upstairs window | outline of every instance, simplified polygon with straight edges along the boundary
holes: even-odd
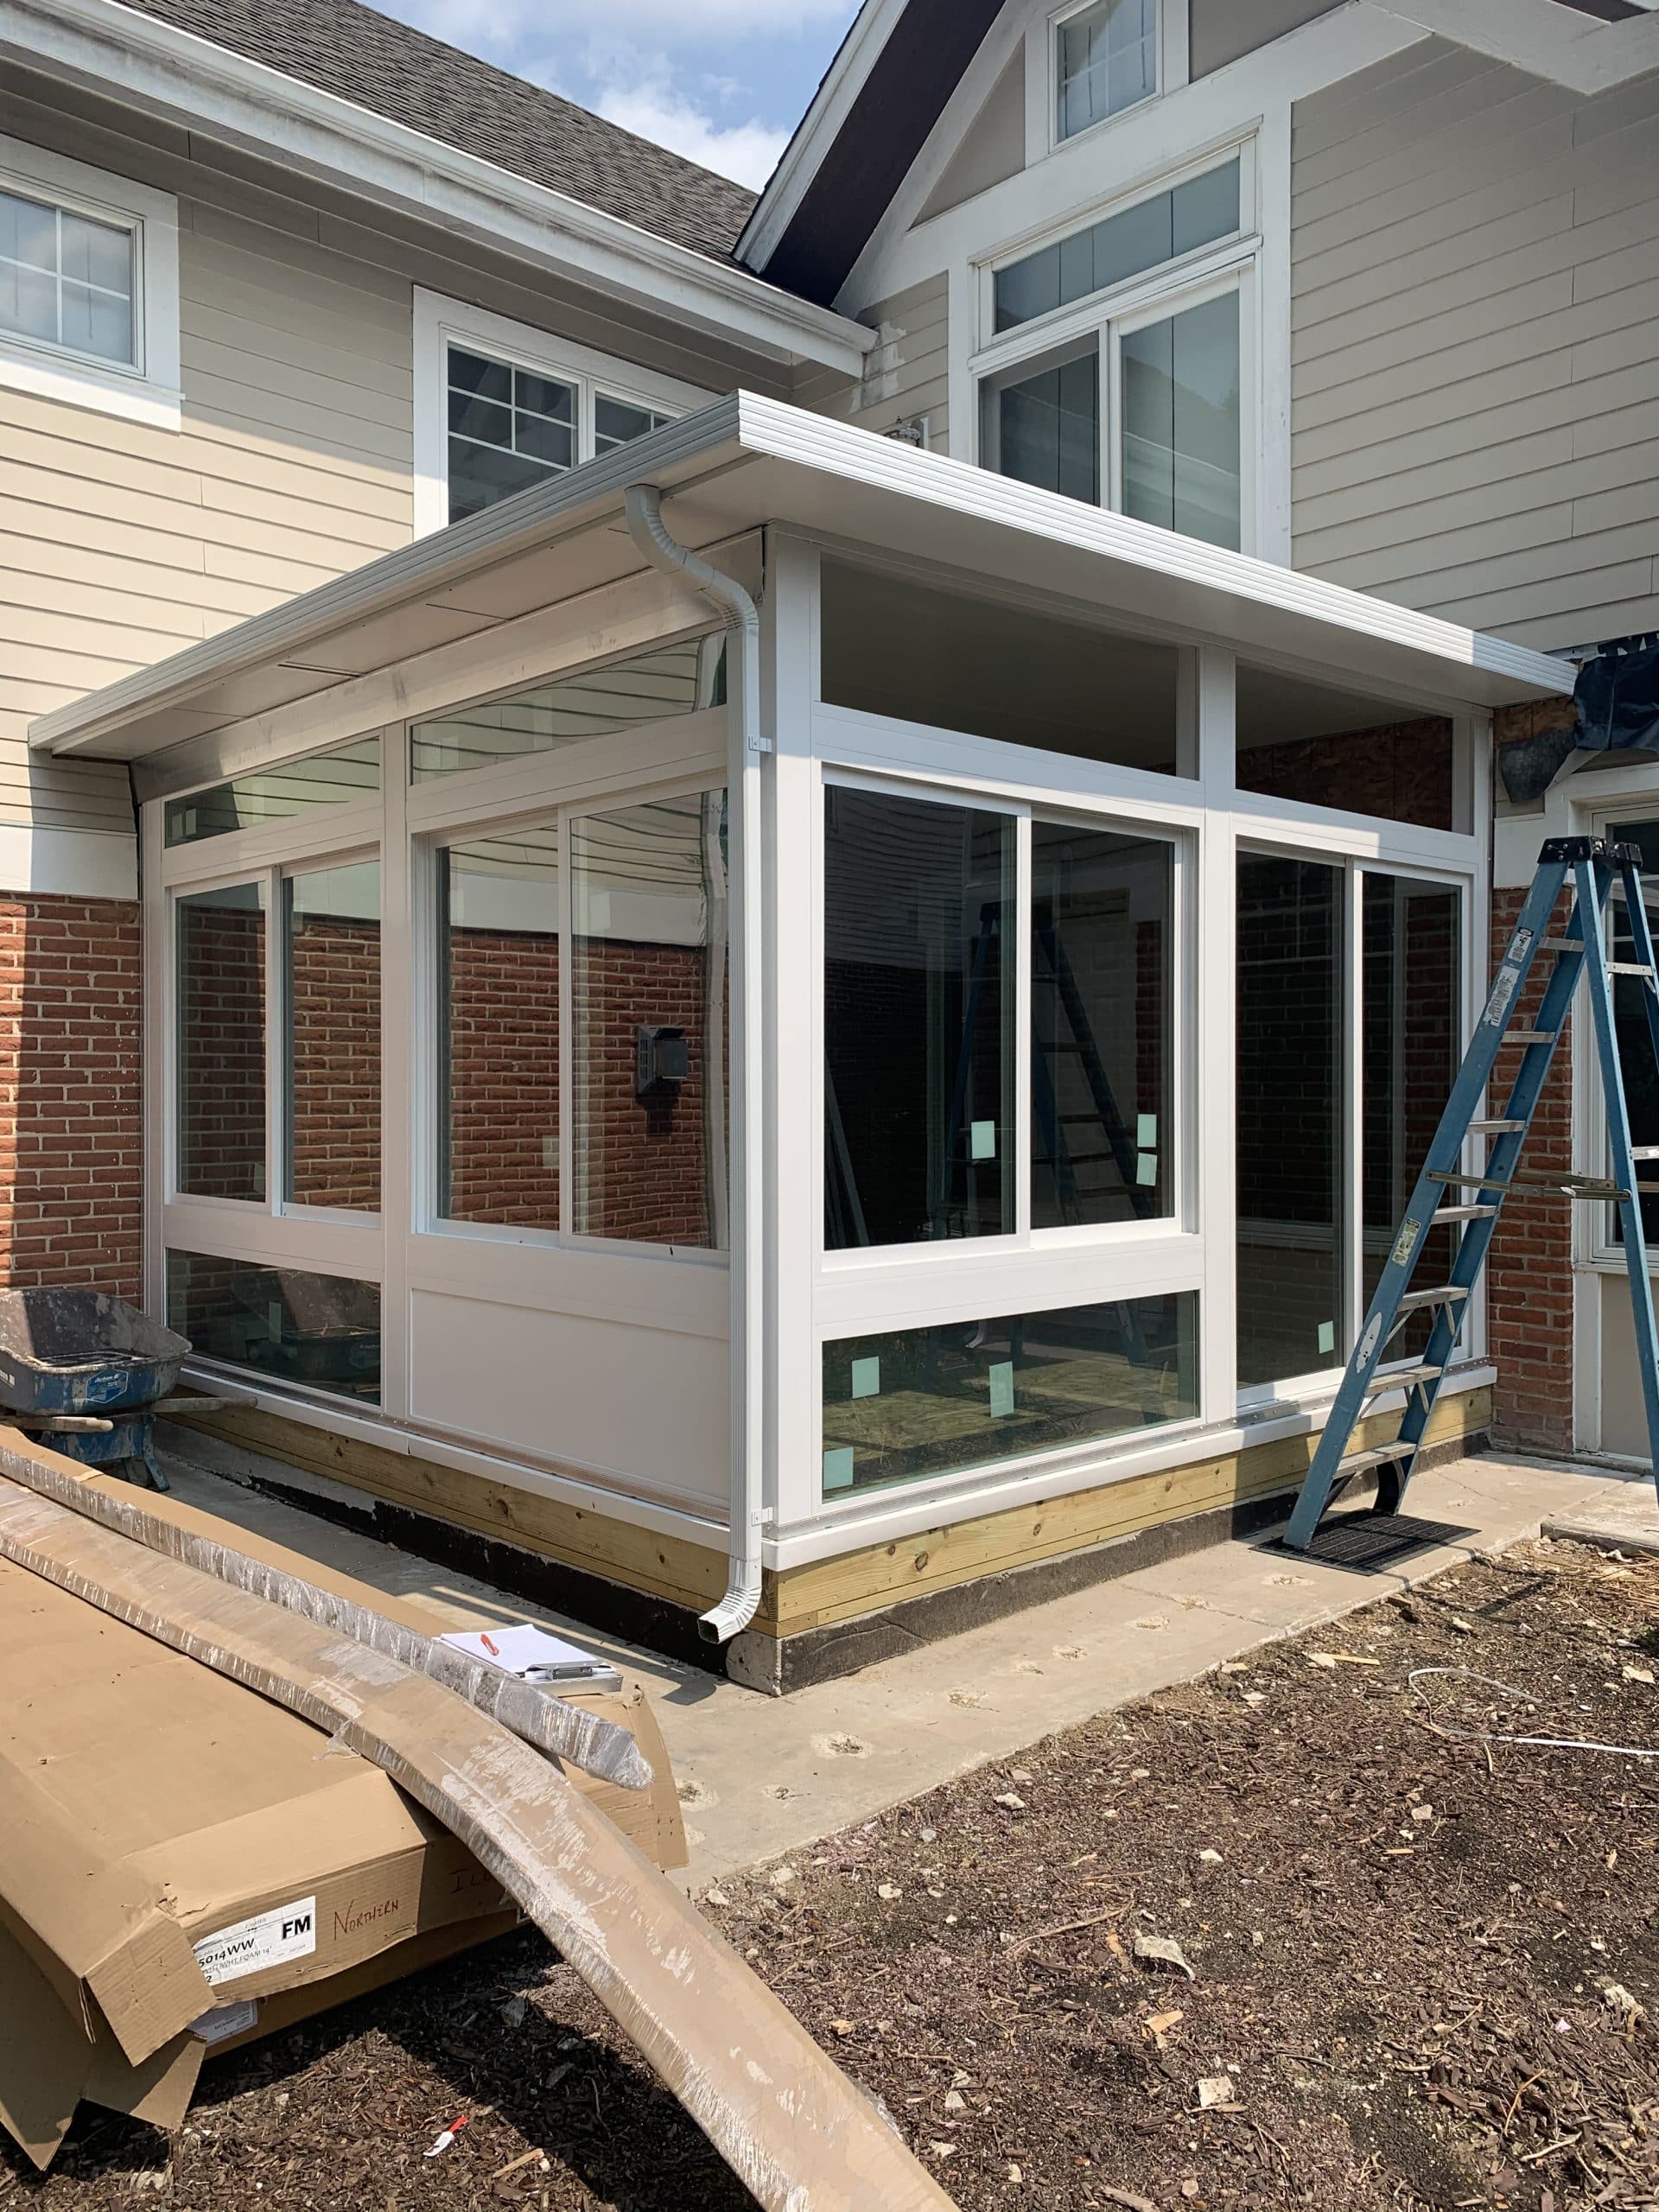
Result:
[[[632,442],[703,404],[709,395],[527,326],[419,290],[416,293],[416,429],[417,526],[423,531],[459,521]]]
[[[136,359],[135,289],[136,249],[133,228],[95,219],[60,205],[0,188],[0,331],[20,340],[105,363],[130,366]]]
[[[1063,19],[1056,26],[1057,137],[1064,140],[1152,96],[1157,90],[1158,0],[1093,0],[1093,3]]]

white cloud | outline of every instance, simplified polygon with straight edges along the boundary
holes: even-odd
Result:
[[[386,0],[391,10],[435,35],[467,48],[480,41],[506,45],[521,37],[532,37],[537,43],[584,45],[598,40],[612,50],[647,35],[659,44],[704,49],[712,39],[753,35],[770,41],[849,22],[857,0],[700,0],[694,9],[681,0],[607,0],[601,16],[590,0]]]
[[[715,119],[664,82],[656,81],[630,87],[609,86],[594,101],[595,111],[607,119],[723,175],[759,190],[766,183],[787,143],[790,132],[753,118],[726,124]]]

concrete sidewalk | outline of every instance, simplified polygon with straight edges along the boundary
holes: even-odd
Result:
[[[1632,1545],[1645,1529],[1659,1549],[1659,1520],[1651,1479],[1611,1470],[1475,1457],[1417,1476],[1408,1497],[1412,1517],[1458,1525],[1469,1532],[1386,1571],[1361,1573],[1265,1548],[1262,1539],[1228,1542],[1029,1610],[882,1663],[855,1676],[774,1700],[676,1664],[171,1457],[165,1463],[181,1497],[385,1591],[423,1601],[437,1629],[530,1617],[565,1630],[642,1681],[652,1698],[680,1787],[692,1858],[682,1878],[694,1892],[731,1871],[786,1854],[1039,1739],[1412,1586],[1459,1562],[1554,1529]]]

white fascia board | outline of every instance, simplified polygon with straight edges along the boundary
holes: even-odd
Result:
[[[656,483],[668,499],[761,460],[801,474],[756,484],[753,514],[725,517],[727,529],[811,517],[823,487],[872,495],[840,535],[879,547],[882,522],[940,517],[941,566],[970,526],[1019,534],[1113,564],[1116,575],[1079,572],[1091,600],[1123,607],[1220,645],[1297,657],[1314,667],[1363,668],[1350,640],[1382,645],[1396,683],[1427,696],[1483,707],[1573,691],[1577,672],[1572,664],[1342,587],[1217,547],[771,399],[742,391],[563,477],[422,539],[35,721],[30,747],[55,754],[99,753],[140,716],[181,707],[225,681],[293,658],[353,624],[460,586],[467,577],[613,518],[629,483]]]
[[[901,293],[954,267],[975,263],[1049,230],[1137,183],[1185,162],[1208,145],[1257,124],[1261,119],[1420,43],[1431,34],[1363,0],[1354,0],[1209,75],[1131,108],[987,190],[923,222],[908,180],[858,259],[837,299],[843,309]]]
[[[908,0],[865,0],[802,120],[793,134],[738,241],[735,257],[753,270],[763,270],[813,181],[823,158],[837,137],[894,26],[902,16]]]
[[[1373,639],[1420,659],[1417,684],[1467,704],[1489,706],[1516,698],[1571,695],[1578,671],[1569,662],[1364,594],[996,474],[971,463],[931,453],[754,394],[737,394],[743,448],[992,524],[998,524],[1104,558],[1230,606],[1231,620],[1213,629],[1216,643],[1249,645],[1250,610],[1280,613],[1334,633]],[[1310,627],[1303,650],[1309,659],[1319,660],[1318,631]]]
[[[1605,22],[1581,15],[1559,0],[1367,0],[1370,6],[1468,48],[1586,96],[1605,92],[1659,67],[1659,16]]]
[[[0,0],[0,50],[93,90],[200,128],[207,134],[470,237],[575,282],[599,288],[716,338],[791,365],[805,362],[856,377],[874,334],[841,315],[782,292],[747,271],[696,252],[324,91],[111,0]]]

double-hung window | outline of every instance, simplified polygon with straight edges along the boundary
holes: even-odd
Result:
[[[998,473],[1235,550],[1249,550],[1248,327],[1253,254],[1254,167],[1248,147],[1045,242],[1007,253],[982,272],[986,340],[978,355],[981,461]]]
[[[705,403],[709,394],[537,330],[417,289],[416,296],[416,422],[417,522],[425,530],[455,522],[644,436]]]

